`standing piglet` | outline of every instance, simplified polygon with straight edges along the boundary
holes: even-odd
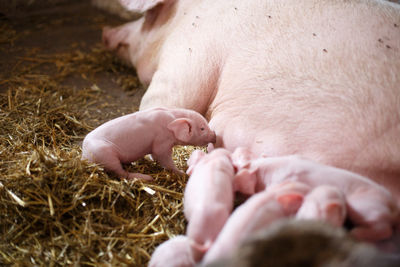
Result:
[[[181,109],[175,109],[155,108],[150,110],[141,111],[114,119],[100,126],[88,134],[83,141],[82,150],[82,159],[101,164],[107,170],[114,172],[122,178],[130,178],[152,179],[151,176],[138,173],[130,173],[124,170],[121,163],[130,163],[148,154],[152,154],[153,158],[158,161],[162,166],[178,173],[183,173],[177,169],[171,157],[172,149],[174,145],[185,145],[189,144],[202,146],[214,142],[216,138],[215,133],[211,131],[206,120],[199,114],[193,111]]]
[[[187,172],[191,175],[185,190],[184,199],[184,212],[188,221],[187,232],[187,236],[192,239],[195,243],[203,247],[207,250],[212,244],[227,220],[233,208],[234,191],[233,186],[234,170],[230,156],[230,152],[224,149],[217,149],[208,154],[198,150],[194,151],[188,161],[189,168]],[[195,260],[200,261],[203,255],[198,253],[194,254]]]

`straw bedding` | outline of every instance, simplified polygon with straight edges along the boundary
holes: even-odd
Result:
[[[126,167],[134,171],[150,174],[155,178],[155,182],[148,182],[121,180],[114,175],[104,172],[101,167],[80,160],[81,152],[80,144],[87,133],[105,121],[137,110],[136,105],[121,105],[121,98],[111,94],[96,82],[96,77],[106,74],[112,77],[118,85],[133,94],[141,90],[136,76],[115,61],[114,56],[102,49],[100,44],[84,48],[71,42],[69,51],[60,53],[41,53],[40,49],[26,49],[17,45],[20,38],[30,38],[30,31],[16,31],[7,20],[0,22],[0,51],[3,56],[8,53],[20,55],[11,60],[12,64],[1,71],[0,92],[0,265],[29,266],[33,265],[46,266],[71,265],[78,266],[145,266],[154,248],[163,241],[185,231],[185,222],[182,210],[182,200],[184,187],[187,177],[180,177],[164,170],[156,163],[144,158]],[[185,169],[187,159],[194,147],[177,147],[174,152],[174,159],[179,168]],[[63,24],[63,20],[58,18],[58,25]],[[84,85],[78,88],[74,81]]]

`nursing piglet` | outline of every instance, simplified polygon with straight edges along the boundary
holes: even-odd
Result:
[[[351,232],[357,239],[368,241],[377,241],[389,238],[393,235],[392,227],[398,223],[399,210],[392,196],[388,190],[363,176],[341,169],[324,165],[296,156],[284,156],[282,157],[262,157],[255,160],[251,160],[247,165],[242,162],[238,163],[243,167],[238,172],[236,179],[243,182],[247,182],[253,185],[253,190],[258,191],[270,186],[290,181],[303,183],[313,188],[323,185],[329,185],[335,187],[346,195],[347,211],[350,219],[355,226]]]
[[[199,245],[204,247],[206,251],[212,244],[227,220],[233,208],[234,192],[233,186],[234,170],[230,156],[230,152],[224,149],[217,149],[208,154],[198,150],[194,151],[188,161],[189,168],[187,172],[191,175],[186,187],[184,197],[184,212],[188,221],[187,232],[187,236]],[[196,262],[202,258],[202,254],[194,255]]]
[[[206,120],[198,113],[190,110],[178,109],[155,108],[134,113],[117,118],[103,124],[88,134],[83,141],[82,150],[82,159],[101,164],[107,170],[114,172],[122,178],[139,178],[148,180],[152,179],[151,176],[138,173],[130,173],[124,170],[121,163],[130,163],[148,154],[152,154],[153,158],[159,162],[162,166],[178,173],[184,173],[177,169],[171,157],[172,149],[174,145],[197,145],[202,146],[216,141],[216,137],[215,132],[211,131]]]
[[[285,182],[253,195],[244,203],[237,208],[231,215],[214,243],[204,257],[203,262],[205,264],[209,263],[221,258],[230,257],[232,252],[239,247],[243,240],[250,235],[258,231],[267,227],[272,223],[278,220],[295,214],[301,205],[306,194],[310,191],[310,187],[301,183],[295,182]]]

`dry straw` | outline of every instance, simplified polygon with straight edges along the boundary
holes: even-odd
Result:
[[[107,72],[115,76],[122,86],[135,90],[139,87],[136,76],[119,75],[121,66],[115,63],[112,55],[96,47],[87,52],[82,52],[77,48],[70,53],[31,56],[27,53],[19,57],[9,76],[1,78],[0,114],[0,265],[29,266],[33,265],[46,266],[71,265],[78,266],[145,266],[154,248],[161,242],[178,234],[184,233],[185,221],[182,212],[182,200],[184,187],[187,177],[180,177],[164,170],[155,163],[145,158],[127,167],[139,172],[150,174],[155,178],[154,183],[119,179],[111,174],[105,173],[99,166],[81,161],[80,142],[89,131],[106,120],[133,111],[132,107],[122,107],[111,97],[94,83],[83,89],[76,89],[73,85],[67,86],[63,82],[67,78],[79,77],[89,82],[95,74]],[[193,148],[181,147],[174,150],[174,158],[179,168],[185,169],[188,156]],[[6,32],[7,38],[0,42],[14,42],[18,37],[15,30],[3,23],[0,30]],[[49,74],[48,69],[52,69],[54,73]]]

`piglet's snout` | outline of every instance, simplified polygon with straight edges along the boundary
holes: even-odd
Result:
[[[105,26],[104,28],[103,26],[102,35],[102,42],[105,47],[109,49],[111,49],[110,46],[110,35],[111,27]]]
[[[211,138],[210,143],[211,143],[215,144],[216,142],[217,137],[216,139],[216,134],[213,130],[210,140]]]

